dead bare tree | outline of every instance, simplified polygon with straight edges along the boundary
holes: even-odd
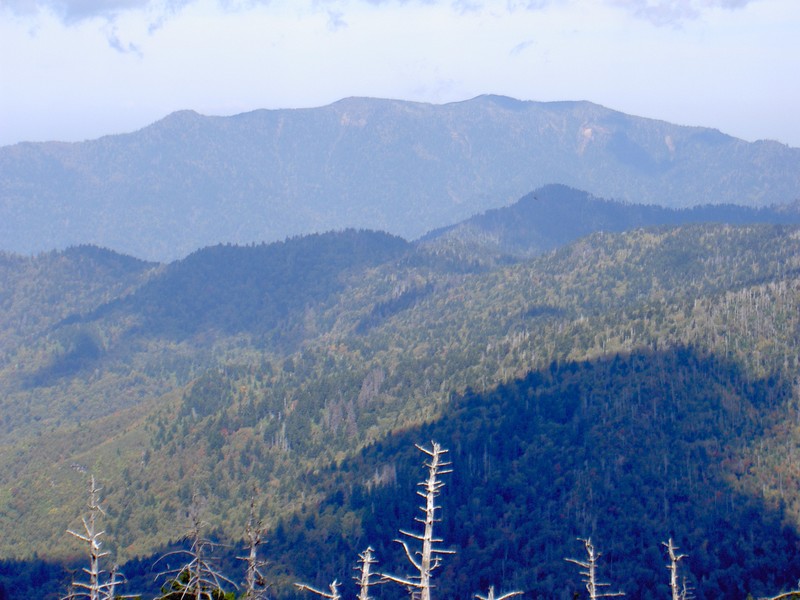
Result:
[[[110,572],[108,581],[104,585],[103,592],[104,590],[103,600],[114,600],[122,598],[138,598],[139,596],[135,594],[127,595],[120,595],[116,594],[116,590],[117,586],[125,582],[125,579],[119,571],[119,566],[115,564],[112,568]]]
[[[258,547],[263,543],[266,530],[262,522],[255,517],[255,498],[251,499],[249,518],[245,530],[248,552],[248,556],[238,558],[246,562],[245,582],[245,589],[242,600],[262,600],[266,598],[266,581],[260,570],[267,562],[258,558]]]
[[[584,545],[588,558],[584,561],[568,558],[564,560],[573,563],[585,569],[579,573],[583,576],[582,580],[585,584],[588,592],[590,600],[595,600],[598,598],[623,596],[625,592],[604,592],[600,589],[611,585],[607,583],[601,583],[597,581],[597,563],[601,555],[600,553],[596,552],[590,538],[578,538]]]
[[[454,551],[437,547],[444,540],[434,537],[434,525],[441,520],[438,516],[439,507],[436,502],[444,485],[440,478],[442,475],[452,472],[448,467],[452,464],[445,461],[444,456],[448,451],[432,440],[430,449],[417,445],[415,446],[428,457],[424,465],[427,469],[428,476],[426,480],[418,484],[424,491],[417,490],[417,494],[425,499],[425,504],[419,507],[425,518],[416,517],[415,520],[423,525],[423,533],[421,534],[400,530],[401,534],[421,545],[421,549],[412,551],[406,540],[394,540],[402,545],[407,559],[417,573],[407,577],[398,577],[384,574],[384,579],[406,586],[414,600],[431,600],[431,573],[441,565],[441,555],[454,554]]]
[[[687,556],[684,554],[676,554],[677,548],[670,537],[667,543],[661,542],[667,549],[668,555],[670,559],[670,564],[666,566],[670,573],[670,582],[671,596],[672,600],[690,600],[691,596],[691,592],[687,584],[685,576],[679,583],[678,570],[678,563]]]
[[[356,570],[359,574],[354,578],[358,584],[359,589],[358,600],[370,600],[369,589],[375,585],[381,584],[384,581],[373,579],[373,575],[379,575],[372,572],[372,565],[378,563],[374,556],[374,551],[370,546],[359,555],[359,561]]]
[[[116,587],[124,581],[116,565],[108,573],[108,577],[104,578],[107,572],[101,568],[101,559],[109,555],[109,552],[101,550],[102,543],[100,537],[106,532],[99,529],[99,519],[106,514],[100,503],[100,490],[93,475],[91,476],[88,506],[89,510],[88,516],[82,516],[83,533],[67,529],[69,534],[87,545],[89,557],[89,567],[82,569],[88,577],[88,582],[72,582],[73,591],[61,600],[112,600],[121,596],[116,595]]]
[[[108,555],[108,552],[101,551],[101,544],[100,537],[106,532],[98,530],[98,519],[105,513],[100,504],[99,494],[100,490],[93,475],[90,483],[90,493],[88,505],[89,511],[88,516],[82,517],[84,533],[78,533],[68,528],[68,533],[87,545],[89,556],[89,567],[82,570],[90,577],[88,583],[82,582],[73,582],[72,586],[75,591],[66,598],[88,598],[92,600],[100,600],[101,586],[100,578],[101,574],[100,559]]]
[[[377,563],[373,555],[374,550],[369,546],[365,551],[359,554],[359,561],[355,569],[359,574],[353,578],[358,584],[359,589],[358,600],[370,600],[369,587],[383,583],[383,581],[374,579],[373,576],[379,575],[372,572],[372,565]],[[336,579],[329,585],[329,593],[305,584],[294,584],[299,590],[311,592],[329,600],[340,600],[341,597],[338,590],[340,584]]]
[[[185,564],[175,569],[170,569],[156,574],[156,580],[163,577],[167,579],[167,584],[162,588],[163,594],[156,600],[219,600],[224,597],[224,584],[228,584],[237,589],[237,585],[217,570],[208,554],[215,544],[202,536],[202,530],[205,524],[200,518],[201,504],[199,497],[195,496],[189,511],[191,526],[188,538],[191,542],[190,548],[165,554],[155,562],[159,562],[171,556],[184,555],[188,559]]]
[[[510,592],[497,597],[494,594],[494,587],[490,585],[489,591],[487,596],[483,596],[479,594],[475,594],[475,598],[479,600],[506,600],[512,597],[523,594],[523,592],[519,591]]]

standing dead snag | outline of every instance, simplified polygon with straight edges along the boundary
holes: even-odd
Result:
[[[188,557],[188,561],[182,566],[176,569],[172,569],[159,573],[156,578],[164,577],[168,579],[167,584],[162,590],[164,594],[156,600],[217,600],[224,596],[223,584],[226,583],[238,589],[236,584],[215,569],[207,553],[215,544],[209,540],[202,537],[201,532],[204,524],[200,518],[200,503],[196,496],[188,514],[192,524],[188,537],[191,541],[190,550],[180,550],[163,555],[159,560],[172,556],[183,554]]]
[[[589,594],[590,600],[595,600],[598,598],[623,596],[625,592],[603,592],[599,589],[608,586],[611,584],[598,582],[596,573],[597,567],[597,562],[601,554],[596,552],[590,538],[585,539],[577,538],[583,543],[587,553],[587,561],[581,561],[574,559],[564,559],[568,562],[573,563],[585,569],[579,573],[584,576],[583,581]]]
[[[88,504],[89,512],[88,517],[82,517],[83,533],[67,530],[68,533],[87,545],[89,554],[89,567],[82,570],[89,576],[89,582],[72,582],[73,591],[62,600],[70,600],[86,599],[91,600],[111,600],[115,598],[116,588],[123,581],[116,565],[112,569],[107,580],[102,580],[105,571],[101,570],[100,563],[102,558],[108,556],[109,552],[101,551],[102,543],[99,538],[106,532],[98,531],[99,519],[105,513],[100,504],[99,489],[93,475],[90,481],[90,495]]]
[[[444,485],[439,476],[452,472],[448,467],[452,464],[444,461],[443,456],[448,452],[435,442],[431,442],[431,450],[415,445],[418,449],[430,458],[424,464],[428,471],[428,478],[418,484],[424,491],[417,491],[418,495],[425,499],[425,505],[418,508],[425,514],[424,519],[415,518],[416,521],[425,525],[423,535],[400,530],[401,534],[422,544],[421,550],[412,551],[405,540],[394,540],[402,545],[407,559],[417,573],[406,578],[384,575],[385,579],[406,586],[415,600],[431,600],[431,573],[441,565],[441,554],[454,554],[454,551],[436,547],[444,540],[434,537],[434,524],[441,520],[436,514],[440,507],[435,503]]]
[[[251,499],[249,518],[245,531],[249,551],[247,556],[238,558],[246,562],[245,589],[242,600],[261,600],[266,598],[266,581],[260,570],[266,563],[258,557],[258,547],[264,542],[263,537],[266,530],[260,520],[255,523],[255,498]]]
[[[680,586],[678,579],[678,563],[687,556],[683,554],[677,555],[676,552],[678,549],[674,544],[672,538],[669,538],[668,543],[662,543],[667,549],[670,560],[670,564],[666,566],[670,573],[670,580],[671,596],[672,600],[689,600],[690,596],[690,591],[687,585],[685,576]]]
[[[354,578],[358,584],[359,588],[358,600],[370,600],[369,592],[369,588],[383,582],[373,580],[372,575],[371,566],[377,563],[374,557],[373,548],[369,547],[359,555],[359,563],[355,569],[360,574]],[[338,590],[339,582],[335,579],[329,586],[329,592],[325,592],[305,584],[294,584],[297,588],[303,591],[309,591],[329,600],[340,600],[341,597]]]
[[[369,592],[369,588],[375,585],[382,583],[382,581],[376,581],[372,579],[373,574],[371,570],[372,565],[377,563],[373,555],[374,550],[369,546],[365,551],[359,554],[359,562],[356,571],[360,574],[353,578],[357,581],[359,588],[358,600],[370,600]]]

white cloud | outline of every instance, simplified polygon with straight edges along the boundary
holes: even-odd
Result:
[[[31,15],[43,11],[50,11],[69,24],[98,17],[112,19],[127,11],[144,11],[154,14],[168,15],[197,0],[5,0],[2,7],[18,15]],[[625,9],[634,15],[658,24],[678,23],[688,19],[694,19],[709,10],[720,8],[730,9],[741,8],[756,0],[602,0],[602,2]],[[324,9],[330,5],[351,6],[359,3],[388,8],[434,5],[449,7],[457,14],[465,14],[492,9],[496,10],[499,4],[480,0],[357,0],[350,2],[335,0],[307,0],[305,5]],[[538,11],[553,5],[569,4],[569,0],[506,0],[504,10],[514,12],[520,9]],[[240,12],[251,10],[260,5],[270,4],[273,0],[218,0],[218,6],[224,10]],[[340,17],[344,13],[339,9],[331,9],[331,13]],[[298,6],[302,6],[301,2],[293,2]],[[282,0],[275,0],[279,5]]]
[[[707,12],[719,8],[732,10],[743,8],[749,4],[759,0],[608,0],[614,5],[621,7],[637,17],[645,19],[658,26],[669,25],[677,26],[689,20],[697,19]]]

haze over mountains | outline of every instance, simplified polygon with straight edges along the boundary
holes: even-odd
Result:
[[[32,253],[89,242],[148,260],[173,260],[204,246],[221,242],[242,243],[280,240],[294,235],[349,227],[379,229],[410,239],[492,208],[504,206],[544,184],[561,183],[610,199],[675,207],[722,203],[763,206],[794,201],[800,189],[800,150],[769,141],[747,143],[711,129],[687,127],[627,115],[587,102],[524,102],[497,96],[482,96],[465,102],[439,105],[351,97],[326,107],[298,110],[262,110],[230,117],[205,117],[189,111],[176,113],[140,131],[79,143],[26,143],[0,148],[0,238],[6,251]]]

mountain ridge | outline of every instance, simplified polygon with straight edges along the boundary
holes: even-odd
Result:
[[[475,255],[476,259],[500,253],[518,258],[524,258],[552,250],[597,231],[621,232],[642,227],[665,227],[699,223],[753,224],[757,223],[790,224],[800,223],[800,202],[777,206],[754,208],[730,204],[705,205],[676,209],[659,206],[614,201],[596,197],[587,192],[556,184],[549,184],[527,194],[511,205],[486,211],[455,224],[428,232],[418,241],[433,248],[460,248]]]
[[[549,182],[591,190],[600,197],[677,207],[711,203],[733,203],[754,206],[791,202],[800,196],[800,150],[768,142],[748,143],[707,128],[676,126],[663,121],[630,116],[587,102],[545,103],[483,96],[461,102],[441,105],[352,97],[320,108],[259,110],[228,117],[209,117],[182,110],[135,132],[69,144],[51,142],[0,147],[0,234],[10,252],[31,253],[70,245],[87,242],[151,260],[171,260],[216,243],[270,242],[296,235],[350,227],[385,230],[409,240],[491,208],[498,208]]]

